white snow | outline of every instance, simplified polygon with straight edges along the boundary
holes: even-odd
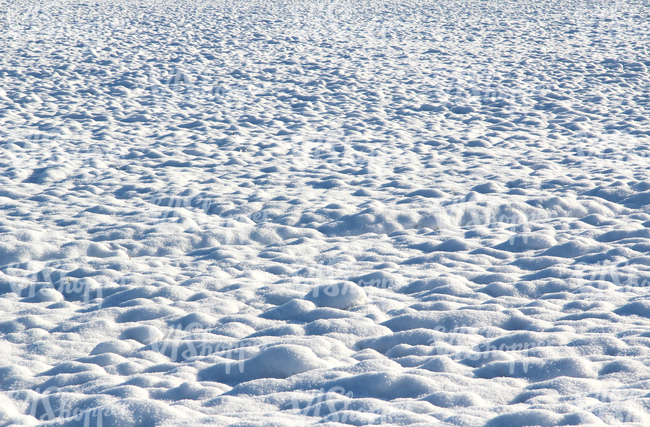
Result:
[[[209,1],[53,1],[16,0],[0,6],[0,425],[91,426],[469,426],[650,425],[650,5],[641,1],[381,0]]]

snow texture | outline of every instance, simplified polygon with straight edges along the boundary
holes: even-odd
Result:
[[[650,425],[650,7],[646,1],[281,0],[89,1],[17,0],[0,4],[0,426],[60,426],[467,426]]]

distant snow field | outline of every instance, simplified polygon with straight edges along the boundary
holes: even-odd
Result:
[[[511,427],[577,425],[650,426],[650,4],[646,1],[453,1],[395,0],[197,1],[17,0],[0,4],[0,426],[407,426]]]

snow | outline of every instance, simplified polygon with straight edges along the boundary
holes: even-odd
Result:
[[[319,307],[330,307],[338,309],[345,310],[357,305],[362,304],[367,301],[366,295],[363,289],[351,282],[347,282],[328,285],[321,285],[317,286],[304,297]],[[364,279],[360,279],[360,283],[364,283]]]
[[[649,8],[643,1],[353,1],[195,1],[66,2],[20,0],[0,5],[0,400],[0,426],[301,426],[310,425],[469,426],[650,425],[650,141]]]

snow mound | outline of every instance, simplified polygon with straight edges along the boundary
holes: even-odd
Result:
[[[313,302],[317,307],[330,307],[345,310],[358,305],[365,303],[367,299],[366,294],[361,287],[351,282],[342,282],[330,285],[319,285],[313,288],[304,298],[309,301]]]

